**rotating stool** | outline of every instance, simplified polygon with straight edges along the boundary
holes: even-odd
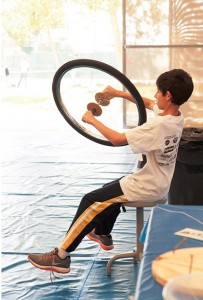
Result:
[[[144,225],[144,208],[147,207],[153,207],[159,204],[164,204],[167,202],[167,198],[163,198],[163,199],[151,201],[143,201],[129,202],[122,204],[122,206],[127,207],[135,207],[136,209],[136,248],[137,249],[132,252],[130,252],[118,254],[114,256],[108,261],[106,269],[106,275],[110,277],[111,271],[111,267],[114,261],[123,258],[133,258],[133,262],[136,263],[140,260],[143,252],[143,243],[140,242],[139,238]]]

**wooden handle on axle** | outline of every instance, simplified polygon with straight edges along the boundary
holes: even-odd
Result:
[[[110,100],[107,100],[105,97],[104,93],[100,92],[99,92],[95,94],[95,99],[98,104],[104,106],[108,106],[110,104]]]
[[[90,102],[89,104],[88,102],[87,108],[90,112],[91,111],[94,116],[100,116],[102,114],[102,110],[100,106],[96,103],[92,102]]]

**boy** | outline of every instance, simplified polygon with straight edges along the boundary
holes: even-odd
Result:
[[[152,100],[145,98],[143,99],[146,109],[154,110],[156,117],[142,125],[122,133],[117,132],[107,127],[93,116],[92,112],[88,111],[82,117],[83,121],[92,125],[114,145],[122,145],[129,144],[132,151],[136,154],[141,153],[146,155],[147,161],[144,167],[135,173],[128,175],[109,183],[98,189],[87,194],[83,197],[70,227],[60,246],[48,253],[42,254],[29,254],[28,259],[34,266],[44,270],[49,270],[61,273],[68,273],[70,270],[70,253],[75,250],[85,236],[87,235],[89,239],[98,243],[105,250],[109,250],[113,249],[113,240],[110,234],[117,217],[120,212],[120,206],[124,203],[130,201],[150,201],[164,198],[168,193],[175,166],[176,157],[179,143],[183,129],[184,119],[179,110],[180,105],[187,101],[191,95],[193,90],[193,84],[192,79],[188,73],[181,69],[174,69],[160,75],[156,81],[157,89],[155,96],[157,104]],[[132,96],[128,93],[116,90],[112,87],[108,87],[103,91],[108,101],[115,97],[121,97],[133,102]]]

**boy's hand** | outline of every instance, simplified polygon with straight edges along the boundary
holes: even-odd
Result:
[[[110,101],[111,99],[117,96],[117,92],[118,92],[117,90],[110,86],[107,86],[102,92],[104,95],[105,99]]]
[[[82,119],[83,122],[90,124],[92,124],[95,118],[91,111],[86,111],[83,116]]]

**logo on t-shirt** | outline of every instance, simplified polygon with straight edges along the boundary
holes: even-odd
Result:
[[[165,147],[163,153],[158,155],[157,158],[157,163],[161,166],[168,166],[175,163],[177,155],[178,147],[179,143],[179,139],[177,136],[173,135],[174,136],[169,136],[165,137]]]

